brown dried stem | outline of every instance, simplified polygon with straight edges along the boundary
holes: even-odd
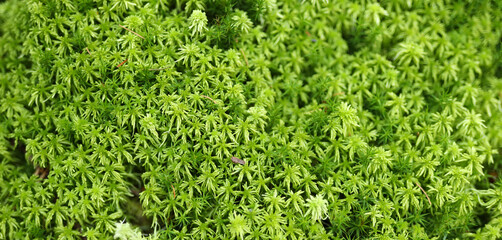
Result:
[[[174,199],[176,197],[175,190],[172,184],[171,185],[173,192]]]
[[[150,69],[148,70],[151,71],[159,71],[164,70],[169,68],[170,67],[166,67],[164,68]]]
[[[127,59],[125,60],[116,67],[118,68],[124,64],[124,63],[128,61]]]
[[[430,205],[432,206],[430,199],[428,195],[422,187],[417,183],[416,184],[422,191],[426,196]]]
[[[243,50],[241,48],[240,51],[242,54],[244,58],[246,65],[247,66],[249,66],[247,58]]]
[[[210,100],[214,103],[217,104],[217,102],[213,99],[209,97],[204,95],[199,95]]]
[[[132,33],[138,36],[139,37],[143,38],[141,39],[146,39],[144,37],[137,33],[121,25],[119,25],[119,26]]]
[[[44,179],[47,178],[48,175],[50,170],[49,171],[49,167],[45,168],[43,168],[37,165],[35,170],[34,175],[38,176],[40,179]]]

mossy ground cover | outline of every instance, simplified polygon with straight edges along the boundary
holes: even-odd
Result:
[[[411,239],[502,239],[502,186],[501,182],[502,114],[502,5],[500,1],[398,0],[373,1],[289,0],[9,0],[0,2],[0,239]]]

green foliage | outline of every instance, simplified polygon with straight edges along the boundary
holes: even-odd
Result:
[[[289,239],[500,239],[502,230],[502,57],[502,4],[494,0],[458,1],[364,1],[186,0],[9,0],[0,2],[0,239]],[[232,156],[243,160],[245,164],[233,163]]]

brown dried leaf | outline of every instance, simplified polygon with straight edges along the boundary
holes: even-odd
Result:
[[[232,162],[237,163],[243,165],[245,164],[245,161],[236,157],[233,157],[231,158]]]

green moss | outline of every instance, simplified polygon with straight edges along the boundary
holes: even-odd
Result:
[[[502,237],[502,190],[501,179],[502,120],[501,37],[502,7],[499,1],[355,1],[141,0],[80,1],[60,0],[8,0],[0,2],[0,239],[229,239],[497,239]]]

